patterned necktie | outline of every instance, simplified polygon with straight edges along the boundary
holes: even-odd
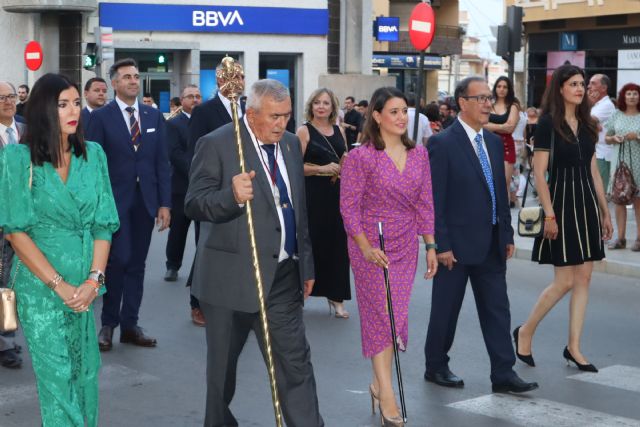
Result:
[[[15,132],[12,127],[8,127],[6,131],[7,135],[7,142],[9,145],[12,144],[17,144],[17,140],[15,136]]]
[[[483,140],[482,136],[479,132],[474,139],[476,143],[477,147],[477,152],[484,176],[489,188],[492,201],[492,224],[496,224],[497,220],[496,203],[495,191],[493,179],[491,170],[487,156],[483,148]]]
[[[129,128],[131,137],[131,141],[134,147],[137,148],[139,144],[140,140],[140,132],[139,123],[135,116],[136,109],[133,107],[126,107],[125,109],[129,114]]]
[[[278,189],[285,229],[285,250],[288,255],[291,256],[296,253],[297,244],[296,235],[295,213],[289,198],[287,187],[285,182],[280,172],[280,169],[276,167],[275,150],[275,144],[264,144],[260,146],[267,154],[270,171],[276,170],[276,185]]]

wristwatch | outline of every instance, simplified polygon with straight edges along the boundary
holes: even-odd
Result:
[[[104,286],[105,280],[105,275],[102,271],[98,270],[91,270],[89,274],[88,278],[97,282],[100,287]]]
[[[438,246],[436,243],[425,243],[425,247],[427,251],[431,249],[437,250]]]

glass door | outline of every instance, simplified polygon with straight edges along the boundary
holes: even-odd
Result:
[[[163,113],[170,113],[170,80],[166,73],[141,73],[140,76],[142,90],[141,96],[151,95],[158,109]]]

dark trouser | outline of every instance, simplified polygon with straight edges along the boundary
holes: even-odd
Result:
[[[114,327],[121,325],[122,331],[137,327],[139,309],[142,301],[145,266],[155,219],[150,216],[144,204],[140,189],[138,186],[133,205],[128,212],[120,216],[120,228],[113,236],[109,259],[105,274],[107,291],[104,295],[101,319],[102,325]]]
[[[189,277],[188,277],[186,286],[190,288],[193,278],[193,274],[195,266],[195,261],[196,257],[194,255],[194,259],[190,271]],[[190,293],[190,305],[192,309],[200,308],[199,302],[197,298]],[[198,221],[194,221],[195,236],[196,244],[196,248],[197,248],[199,237],[200,228],[200,224]]]
[[[299,283],[297,261],[285,260],[278,265],[274,282],[266,302],[278,391],[284,420],[288,426],[305,427],[319,427],[325,425],[319,413],[314,375],[310,357],[310,348],[306,339],[302,313],[303,298]],[[235,391],[237,362],[250,331],[254,330],[261,350],[266,361],[261,325],[258,313],[245,313],[201,302],[202,310],[207,321],[206,327],[207,347],[207,387],[205,427],[218,427],[239,426],[229,407]],[[273,414],[264,414],[264,419],[273,421]]]
[[[515,363],[515,356],[510,337],[510,311],[506,285],[506,263],[499,253],[497,228],[494,228],[492,245],[485,262],[475,265],[464,265],[456,262],[451,271],[441,265],[433,281],[431,310],[425,349],[427,372],[435,373],[448,367],[449,358],[448,353],[452,346],[459,314],[464,297],[467,282],[470,278],[485,344],[489,354],[491,363],[491,382],[496,383],[505,382],[515,375],[512,368]]]
[[[191,219],[186,216],[184,212],[184,202],[185,194],[174,194],[172,197],[171,222],[166,248],[166,269],[179,270],[182,264],[185,246]]]

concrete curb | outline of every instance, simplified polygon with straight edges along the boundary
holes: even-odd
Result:
[[[605,259],[594,263],[594,272],[602,273],[634,278],[640,278],[640,263],[633,263],[616,260],[607,259]],[[532,252],[530,248],[521,247],[516,246],[514,258],[524,260],[531,260]]]

